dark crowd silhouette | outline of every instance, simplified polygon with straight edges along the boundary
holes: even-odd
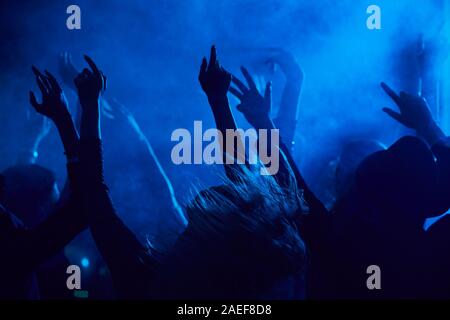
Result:
[[[395,91],[383,82],[380,87],[392,100],[393,107],[382,109],[386,114],[405,127],[415,130],[416,136],[404,136],[388,147],[375,140],[346,141],[335,170],[335,199],[331,205],[323,203],[309,187],[293,157],[293,149],[299,101],[303,82],[303,72],[291,54],[281,49],[269,59],[283,70],[286,81],[277,115],[271,120],[272,84],[268,82],[262,92],[255,79],[245,67],[241,68],[242,76],[233,75],[220,65],[214,45],[208,58],[202,58],[198,80],[208,100],[218,130],[238,129],[228,98],[232,94],[239,102],[236,108],[255,129],[279,129],[281,139],[276,147],[280,155],[279,171],[273,175],[262,175],[260,169],[264,164],[253,165],[247,160],[242,164],[224,162],[224,174],[217,177],[218,184],[197,192],[186,206],[180,205],[171,183],[148,140],[142,132],[134,116],[119,101],[103,99],[102,94],[107,88],[107,78],[90,57],[84,56],[87,66],[79,73],[67,53],[60,57],[62,85],[77,93],[78,105],[71,114],[61,85],[52,73],[32,68],[42,99],[29,92],[30,105],[45,119],[34,148],[48,131],[50,120],[57,129],[66,157],[67,178],[61,193],[57,188],[53,172],[35,163],[35,154],[22,155],[17,163],[1,173],[0,185],[0,253],[4,262],[0,264],[0,299],[72,299],[72,293],[66,286],[68,261],[63,248],[80,233],[88,229],[112,279],[112,297],[122,299],[417,299],[450,298],[450,218],[444,215],[450,207],[450,142],[433,118],[426,101],[422,96]],[[160,184],[166,206],[165,216],[173,222],[175,232],[164,248],[154,246],[151,241],[144,243],[126,226],[114,204],[104,177],[103,146],[110,142],[102,139],[100,117],[119,116],[126,120],[144,145],[158,170],[150,182]],[[381,273],[381,289],[369,289],[367,267],[377,265]],[[442,215],[440,219],[425,230],[425,219]],[[222,153],[223,159],[238,156],[235,149],[233,155]],[[225,134],[221,146],[229,142]]]

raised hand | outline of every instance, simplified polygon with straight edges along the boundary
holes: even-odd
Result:
[[[264,96],[260,94],[254,81],[245,67],[241,67],[241,71],[247,82],[248,87],[241,81],[237,77],[233,76],[232,79],[233,84],[238,88],[230,87],[229,90],[240,102],[237,106],[238,110],[243,113],[248,122],[257,129],[265,128],[270,121],[271,97],[271,81],[266,84]]]
[[[92,69],[90,70],[86,68],[74,78],[74,83],[77,89],[81,105],[83,109],[92,105],[93,103],[98,109],[98,102],[99,98],[102,93],[106,88],[106,78],[103,74],[98,68],[91,58],[86,55],[85,54],[84,58],[90,67]]]
[[[381,83],[382,88],[395,103],[398,107],[400,112],[397,112],[389,108],[383,108],[383,111],[406,127],[420,131],[423,128],[434,122],[430,111],[425,99],[419,96],[408,94],[402,91],[398,96],[386,83]]]
[[[42,103],[38,103],[36,97],[32,91],[29,92],[30,102],[31,104],[37,112],[51,119],[56,123],[67,118],[65,117],[70,116],[67,105],[67,100],[62,90],[54,76],[49,72],[45,70],[45,75],[34,66],[32,68],[34,74],[35,74],[37,83],[42,95]]]
[[[209,99],[221,98],[226,97],[227,92],[229,88],[231,80],[231,74],[229,73],[222,67],[217,59],[216,49],[214,45],[211,48],[209,63],[205,57],[203,58],[198,78],[202,88],[204,92],[205,92]]]
[[[84,58],[92,70],[86,68],[74,79],[74,83],[77,89],[80,103],[82,109],[82,113],[80,129],[80,133],[82,137],[99,138],[101,137],[100,126],[100,96],[106,88],[106,78],[93,61],[92,59],[85,55]]]
[[[428,142],[432,143],[436,140],[443,137],[444,135],[442,131],[437,125],[431,113],[427,103],[423,98],[417,95],[411,95],[401,91],[399,95],[392,90],[387,84],[381,83],[382,88],[395,103],[398,107],[400,112],[395,111],[389,108],[383,108],[383,111],[406,127],[416,130],[418,134],[422,135]]]
[[[59,72],[63,83],[70,88],[74,90],[76,89],[74,86],[73,79],[77,76],[79,72],[78,71],[73,64],[71,54],[67,52],[64,52],[60,54],[58,62],[59,68]]]
[[[51,73],[46,70],[44,75],[35,67],[33,65],[32,69],[35,75],[38,86],[42,94],[42,103],[38,103],[34,93],[30,91],[30,102],[31,104],[37,112],[53,120],[59,132],[65,151],[67,157],[70,158],[75,157],[77,153],[78,135],[69,112],[66,98],[60,86],[55,78]]]

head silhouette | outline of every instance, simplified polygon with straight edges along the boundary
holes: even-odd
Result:
[[[433,215],[435,199],[437,169],[432,152],[424,142],[414,137],[403,137],[386,150],[377,152],[369,156],[362,162],[357,171],[357,190],[370,207],[375,209],[377,218],[384,223],[389,223],[396,226],[401,225],[421,226],[425,217]]]
[[[349,142],[344,145],[338,159],[335,172],[336,184],[336,194],[337,198],[341,197],[350,190],[351,190],[354,184],[356,170],[362,161],[368,156],[378,151],[381,151],[386,149],[384,145],[375,140],[365,139],[355,140]]]

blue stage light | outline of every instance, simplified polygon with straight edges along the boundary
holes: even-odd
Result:
[[[86,257],[85,257],[81,259],[81,263],[82,267],[87,268],[89,267],[90,263],[89,259]]]

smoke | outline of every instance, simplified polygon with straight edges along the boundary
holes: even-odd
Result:
[[[94,1],[80,0],[75,2],[47,0],[43,1],[2,1],[0,81],[1,110],[0,167],[4,168],[16,161],[18,151],[31,133],[25,129],[22,111],[28,109],[27,94],[29,88],[36,89],[30,69],[31,64],[57,72],[57,56],[62,51],[71,51],[78,69],[83,67],[82,55],[87,52],[107,74],[109,83],[107,98],[115,97],[132,111],[172,180],[180,200],[186,196],[192,180],[197,177],[209,183],[217,183],[212,169],[204,166],[174,166],[170,160],[170,133],[177,128],[193,128],[193,120],[204,120],[204,127],[214,127],[212,114],[197,82],[197,77],[201,58],[209,53],[210,44],[216,44],[222,64],[236,74],[241,64],[249,65],[251,71],[258,72],[262,61],[268,57],[266,48],[281,47],[293,53],[306,74],[302,97],[295,154],[307,178],[313,179],[325,164],[337,154],[343,142],[355,138],[373,138],[389,144],[401,133],[398,126],[380,111],[382,107],[392,104],[383,94],[378,84],[381,80],[390,83],[397,89],[415,89],[402,79],[414,73],[410,68],[402,66],[407,56],[406,49],[415,46],[421,33],[430,40],[439,36],[443,25],[443,0],[413,2],[406,0],[337,1],[279,0],[235,0],[221,1],[199,0],[184,1],[174,0]],[[118,152],[122,156],[106,159],[107,165],[129,178],[122,184],[115,173],[107,173],[115,187],[114,196],[123,202],[147,199],[143,207],[165,209],[154,196],[159,192],[157,173],[149,174],[152,164],[133,132],[122,122],[104,120],[105,148]],[[53,129],[52,136],[43,144],[40,162],[56,170],[61,183],[64,178],[64,165],[61,146]],[[65,9],[71,4],[79,4],[82,14],[82,30],[67,30]],[[366,9],[372,3],[381,7],[382,30],[368,30],[366,26]],[[278,70],[273,76],[274,106],[276,111],[284,81]],[[235,112],[238,123],[248,127],[243,117]],[[128,189],[140,195],[130,199]],[[71,104],[75,103],[73,94],[68,94]],[[147,182],[146,189],[138,188]]]

